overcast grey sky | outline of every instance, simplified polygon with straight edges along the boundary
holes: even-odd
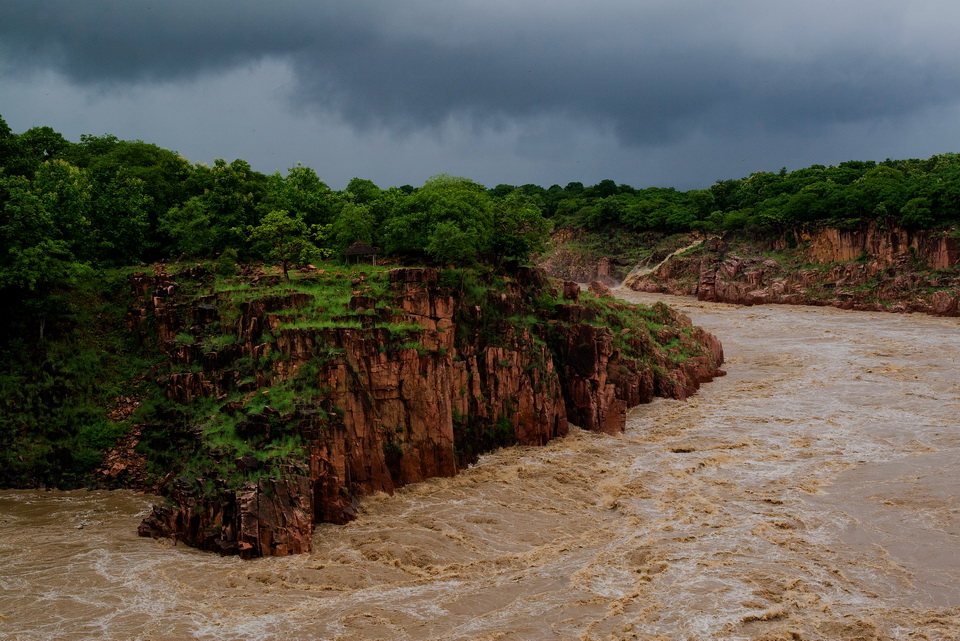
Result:
[[[313,168],[331,187],[341,188],[355,175],[382,185],[420,184],[437,172],[465,176],[487,185],[593,183],[606,178],[636,186],[707,187],[716,180],[853,159],[919,158],[960,149],[960,4],[954,0],[802,0],[589,0],[390,0],[374,1],[112,0],[0,1],[0,113],[15,132],[47,124],[74,141],[85,133],[144,140],[179,152],[193,162],[243,158],[262,172],[284,171],[299,161]]]

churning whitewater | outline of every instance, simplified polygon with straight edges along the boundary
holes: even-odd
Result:
[[[312,555],[244,561],[136,537],[136,525],[156,498],[125,492],[0,492],[0,638],[121,639],[948,639],[960,637],[960,377],[955,364],[960,345],[957,319],[779,306],[745,308],[664,297],[724,341],[727,373],[684,402],[662,400],[631,410],[627,431],[618,438],[578,431],[543,448],[516,448],[495,452],[455,478],[433,480],[365,500],[360,519],[345,526],[319,526]],[[657,296],[620,292],[629,301],[653,301]]]

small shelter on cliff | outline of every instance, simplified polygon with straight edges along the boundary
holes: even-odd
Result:
[[[359,240],[345,250],[344,255],[348,263],[354,263],[365,262],[369,259],[372,265],[376,266],[376,249],[367,244]]]

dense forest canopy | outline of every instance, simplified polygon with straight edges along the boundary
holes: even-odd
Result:
[[[591,187],[575,182],[565,186],[501,185],[488,189],[468,179],[440,175],[420,186],[382,189],[367,179],[355,178],[342,191],[331,190],[311,168],[297,165],[283,175],[258,173],[244,160],[218,160],[211,166],[191,163],[174,152],[140,141],[124,141],[112,136],[83,136],[74,144],[49,127],[36,127],[15,135],[0,117],[0,233],[5,251],[0,259],[0,286],[7,294],[41,292],[71,282],[92,268],[174,258],[199,259],[226,256],[239,260],[275,260],[293,264],[327,254],[337,255],[358,239],[397,259],[451,263],[523,261],[542,248],[551,226],[661,232],[757,230],[778,232],[814,223],[853,227],[869,220],[917,229],[955,223],[960,205],[960,158],[952,153],[919,160],[852,161],[829,167],[818,165],[790,172],[757,172],[739,180],[719,180],[709,188],[686,191],[657,187],[635,188],[606,179]],[[285,247],[270,241],[264,225],[275,227],[285,216],[290,240]]]

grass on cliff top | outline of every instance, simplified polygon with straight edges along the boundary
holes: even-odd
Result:
[[[581,292],[580,303],[592,309],[597,313],[596,326],[609,328],[612,332],[614,345],[627,356],[643,361],[649,361],[652,355],[646,351],[653,346],[658,346],[674,364],[679,364],[699,353],[689,339],[693,333],[693,327],[680,321],[681,314],[662,302],[657,302],[652,305],[635,304],[604,297],[598,297],[590,292]]]
[[[254,283],[249,277],[226,274],[217,274],[210,287],[210,293],[262,297],[287,294],[294,292],[304,293],[320,297],[347,296],[357,293],[378,297],[386,293],[389,285],[389,267],[364,265],[356,265],[346,266],[334,264],[320,264],[316,270],[304,271],[291,270],[289,280],[282,277],[278,270],[266,268],[263,275]]]
[[[290,280],[282,278],[277,268],[266,268],[263,274],[255,283],[248,277],[231,274],[213,274],[211,283],[193,284],[195,296],[214,295],[223,331],[232,331],[239,316],[241,303],[269,297],[281,297],[293,294],[306,294],[312,298],[308,303],[297,308],[276,310],[271,315],[282,317],[280,328],[321,329],[343,327],[360,328],[361,323],[348,317],[370,316],[386,305],[389,286],[389,267],[365,265],[342,265],[334,263],[320,263],[316,270],[304,271],[290,270]],[[377,301],[374,310],[352,311],[347,308],[353,296],[370,296]],[[229,341],[224,338],[218,340],[224,344]],[[396,331],[404,331],[403,327],[396,327]]]

